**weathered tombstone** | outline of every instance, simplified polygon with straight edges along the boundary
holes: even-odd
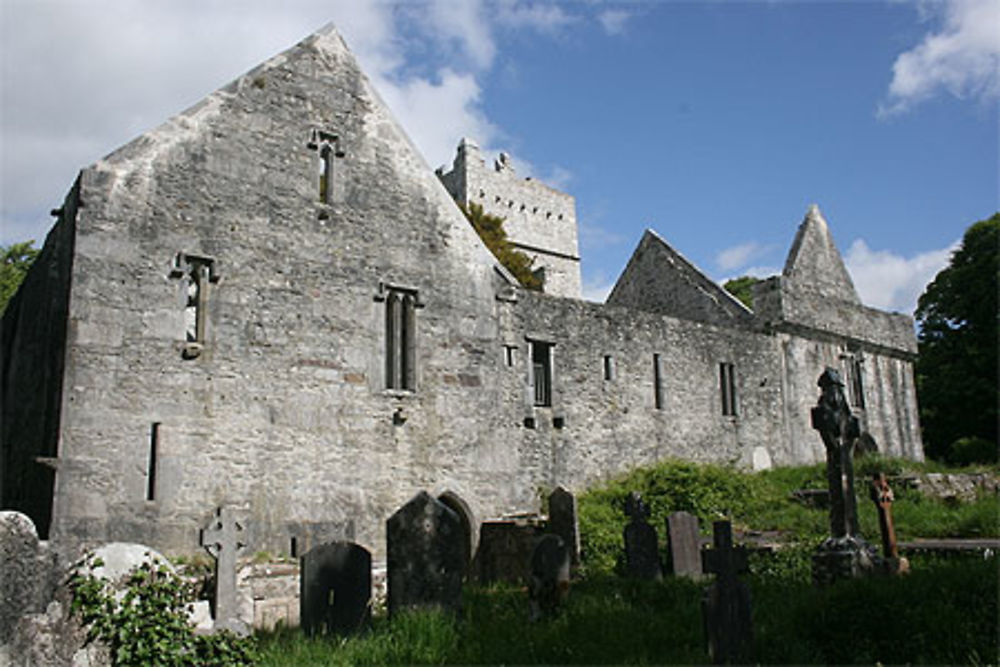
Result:
[[[718,521],[713,523],[713,548],[702,553],[704,572],[716,574],[716,580],[707,590],[703,598],[703,617],[709,656],[715,664],[736,664],[751,662],[752,640],[752,624],[750,595],[748,587],[738,579],[737,575],[748,571],[747,550],[742,547],[733,548],[731,525],[729,521]]]
[[[542,522],[534,517],[488,521],[483,522],[480,527],[480,537],[474,565],[480,583],[489,583],[503,581],[519,585],[527,585],[531,578],[530,561],[536,542],[543,533]]]
[[[235,511],[227,507],[220,507],[209,525],[202,529],[199,542],[216,561],[215,576],[215,628],[220,629],[227,629],[242,635],[249,634],[249,625],[239,619],[239,609],[236,580],[237,558],[247,549],[249,542],[249,533],[246,520],[238,516]]]
[[[461,606],[461,585],[465,566],[464,559],[466,551],[460,518],[444,504],[422,491],[396,512],[387,522],[387,569],[388,589],[387,604],[390,616],[409,607],[437,606],[457,612]]]
[[[697,517],[687,512],[673,512],[668,516],[666,521],[673,571],[675,575],[684,576],[697,579],[702,577],[701,541]]]
[[[11,638],[17,620],[24,614],[43,612],[53,594],[57,575],[55,558],[46,548],[45,543],[39,541],[34,523],[28,516],[15,511],[1,511],[0,516],[0,646]]]
[[[874,569],[876,556],[873,549],[858,533],[857,503],[855,494],[852,452],[860,431],[857,418],[852,415],[843,392],[844,385],[837,370],[827,367],[817,382],[822,391],[817,406],[812,409],[811,415],[813,428],[819,431],[827,453],[827,477],[829,493],[831,537],[822,542],[813,557],[813,579],[818,584],[827,584],[841,578],[857,577]]]
[[[899,556],[897,543],[892,516],[892,504],[894,500],[893,492],[887,481],[884,473],[878,473],[873,476],[871,491],[871,497],[876,506],[879,519],[885,565],[886,570],[893,574],[903,574],[909,571],[909,561]]]
[[[568,594],[570,586],[570,554],[563,539],[559,535],[547,534],[540,538],[533,551],[531,558],[531,578],[529,590],[531,605],[530,617],[533,621],[554,613]]]
[[[351,634],[363,628],[370,620],[371,576],[371,554],[359,544],[347,542],[335,542],[316,546],[300,558],[300,626],[307,635],[324,634]]]
[[[561,537],[569,553],[571,563],[574,567],[580,564],[580,545],[576,499],[574,495],[560,485],[548,497],[549,513],[549,531]]]
[[[626,515],[630,517],[630,521],[624,529],[624,536],[626,563],[626,568],[629,576],[644,579],[653,579],[658,580],[662,578],[662,571],[659,556],[657,534],[655,528],[648,523],[647,519],[650,513],[638,492],[632,492],[627,499],[625,511]]]

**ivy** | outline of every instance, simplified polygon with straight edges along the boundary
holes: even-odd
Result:
[[[525,288],[537,291],[542,291],[544,281],[540,273],[532,271],[533,260],[525,253],[515,248],[508,238],[503,226],[504,218],[485,213],[482,206],[474,202],[469,202],[468,206],[458,202],[459,206],[484,243],[497,259]]]
[[[69,583],[73,595],[71,608],[87,629],[87,641],[102,640],[109,648],[113,666],[160,665],[166,666],[203,665],[236,666],[253,664],[259,654],[253,637],[242,638],[226,630],[210,635],[197,635],[187,616],[193,597],[193,586],[170,572],[166,566],[143,563],[126,576],[124,594],[115,594],[108,582],[88,574],[74,574]],[[89,563],[92,569],[103,565],[101,559],[94,559]]]

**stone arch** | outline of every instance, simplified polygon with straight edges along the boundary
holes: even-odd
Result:
[[[455,491],[447,490],[437,496],[438,500],[458,515],[461,525],[464,551],[462,557],[467,573],[474,553],[478,535],[474,529],[476,525],[474,514],[468,504]]]

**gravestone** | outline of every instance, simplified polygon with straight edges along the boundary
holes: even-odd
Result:
[[[889,574],[903,574],[909,571],[909,561],[899,556],[898,547],[892,517],[892,504],[894,500],[894,495],[887,481],[884,473],[878,473],[873,476],[871,491],[871,498],[875,504],[879,519],[883,550],[884,567]]]
[[[713,548],[702,553],[704,572],[717,575],[715,581],[707,590],[702,602],[704,624],[709,656],[715,664],[737,664],[751,662],[752,642],[752,624],[750,595],[748,587],[738,579],[737,575],[748,571],[747,550],[742,547],[733,547],[731,525],[729,521],[718,521],[713,523]]]
[[[531,605],[530,620],[538,620],[543,617],[554,614],[568,594],[570,586],[570,554],[563,539],[559,535],[545,534],[538,540],[531,557],[531,578],[529,590]]]
[[[530,562],[534,548],[543,531],[542,522],[533,517],[487,521],[481,523],[478,549],[474,561],[474,569],[481,584],[503,581],[518,585],[527,585],[530,581],[531,575]]]
[[[687,512],[672,512],[666,519],[668,537],[673,571],[675,575],[697,579],[702,577],[701,542],[698,521],[697,517]]]
[[[580,564],[580,546],[576,498],[573,494],[559,485],[548,497],[549,515],[549,531],[561,537],[569,553],[571,563],[574,567]]]
[[[831,536],[822,542],[813,556],[813,577],[816,584],[825,585],[842,578],[856,577],[874,570],[877,558],[874,548],[859,535],[852,455],[855,443],[860,434],[858,419],[852,415],[843,392],[844,385],[837,370],[827,367],[821,375],[817,383],[822,390],[817,406],[811,410],[812,427],[819,432],[826,450]]]
[[[215,628],[220,629],[227,629],[241,635],[247,635],[250,629],[247,624],[239,619],[239,608],[236,581],[237,558],[247,550],[250,538],[246,520],[230,507],[219,507],[211,522],[201,531],[200,543],[216,561],[215,576]]]
[[[659,556],[657,534],[655,528],[648,523],[649,510],[637,492],[632,492],[627,499],[625,511],[626,515],[630,517],[630,521],[624,530],[624,536],[626,563],[626,569],[629,576],[644,579],[658,580],[662,578],[662,571]]]
[[[302,630],[309,636],[320,634],[352,634],[365,627],[370,622],[371,574],[371,554],[359,544],[347,542],[335,542],[316,546],[300,558],[300,622]]]
[[[457,612],[461,606],[461,588],[466,550],[460,518],[444,504],[422,491],[396,512],[387,522],[387,552],[388,608],[390,615],[409,607],[435,606]]]
[[[0,645],[10,640],[18,619],[25,614],[43,612],[54,592],[58,576],[55,556],[47,548],[47,543],[39,541],[34,523],[27,515],[14,511],[1,511],[0,516]]]

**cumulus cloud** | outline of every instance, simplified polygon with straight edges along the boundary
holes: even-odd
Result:
[[[610,35],[619,35],[624,33],[627,22],[631,15],[628,11],[620,9],[609,9],[603,11],[598,14],[598,20],[606,32]]]
[[[996,0],[946,0],[941,4],[921,5],[924,10],[937,8],[944,17],[940,31],[927,34],[921,43],[898,56],[893,66],[893,77],[890,83],[886,99],[878,108],[878,116],[883,117],[904,112],[943,89],[958,98],[972,98],[984,101],[1000,99],[1000,3]]]
[[[770,247],[752,241],[724,249],[716,254],[715,263],[718,269],[725,272],[733,271],[745,266],[749,263],[757,260],[763,257],[770,251]]]
[[[915,310],[918,298],[934,278],[948,263],[953,252],[959,246],[959,241],[946,248],[924,252],[907,258],[887,250],[872,250],[863,239],[857,239],[850,246],[844,258],[846,264],[862,302],[872,307],[910,314]]]
[[[496,5],[498,22],[505,26],[515,28],[529,28],[544,32],[555,32],[577,21],[577,17],[567,13],[562,6],[555,4],[517,2],[513,0],[506,0]]]

